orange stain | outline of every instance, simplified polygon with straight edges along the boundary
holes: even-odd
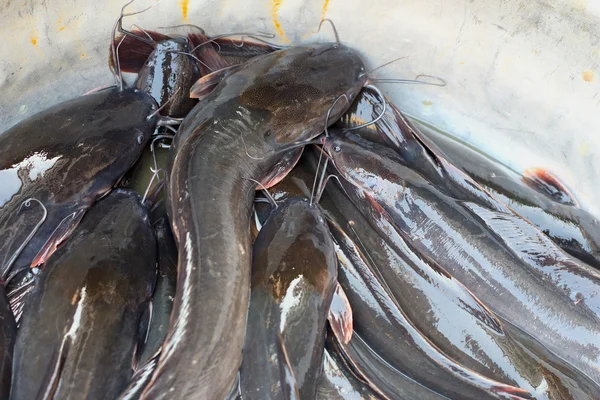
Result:
[[[80,58],[84,59],[82,58],[85,58],[85,53],[82,53],[80,57]]]
[[[321,20],[325,19],[327,13],[329,2],[329,0],[325,0],[322,9]]]
[[[278,15],[280,7],[283,2],[283,0],[272,0],[272,21],[274,25],[277,32],[284,42],[290,42],[290,41],[287,37],[279,21]]]
[[[58,29],[58,33],[59,32],[63,31],[66,27],[67,26],[62,26]]]
[[[37,48],[37,40],[34,36],[32,39],[31,37],[31,41],[32,45],[36,46]]]
[[[589,70],[584,70],[581,75],[582,75],[582,79],[587,82],[590,82],[594,80],[595,75],[593,71]]]
[[[183,19],[187,21],[188,20],[189,4],[189,0],[181,0],[179,3],[179,4],[181,8]]]

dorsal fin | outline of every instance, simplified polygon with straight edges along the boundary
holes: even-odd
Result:
[[[236,65],[228,67],[213,72],[209,74],[204,76],[195,82],[192,87],[190,91],[190,98],[196,98],[201,100],[208,96],[217,85],[227,76],[239,69],[240,65]]]

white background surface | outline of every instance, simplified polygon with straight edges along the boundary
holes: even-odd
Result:
[[[600,211],[600,93],[600,0],[385,0],[373,1],[351,0],[226,0],[220,1],[186,0],[164,0],[143,14],[125,19],[126,28],[135,22],[147,29],[184,23],[195,23],[211,34],[239,31],[267,31],[277,34],[276,42],[289,43],[334,39],[328,27],[319,34],[315,32],[322,17],[331,18],[337,26],[342,42],[361,51],[369,68],[401,56],[408,57],[375,73],[380,78],[412,78],[421,73],[441,76],[449,83],[446,88],[382,84],[384,91],[399,108],[479,147],[518,171],[531,167],[546,167],[560,177],[574,192],[583,205],[598,215]],[[3,0],[0,4],[0,120],[3,130],[37,111],[112,81],[107,62],[110,31],[124,1],[68,0]],[[128,11],[143,9],[152,2],[140,0],[129,6]]]

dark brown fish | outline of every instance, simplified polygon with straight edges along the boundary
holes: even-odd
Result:
[[[162,115],[178,118],[183,117],[196,105],[197,101],[189,97],[189,91],[194,82],[200,77],[199,63],[188,54],[192,47],[186,38],[170,38],[156,43],[154,51],[150,55],[139,72],[135,83],[135,87],[150,94],[160,106],[164,106],[161,110]]]
[[[255,186],[278,160],[283,150],[295,143],[312,139],[345,111],[347,104],[336,100],[343,95],[353,99],[365,82],[363,63],[354,51],[341,45],[328,43],[312,46],[294,47],[251,59],[235,72],[225,78],[207,98],[199,103],[183,122],[173,143],[168,198],[173,231],[179,249],[178,284],[170,328],[154,377],[142,398],[222,398],[230,391],[240,365],[248,304],[249,281],[251,266],[250,218]],[[330,121],[324,121],[329,111]]]
[[[280,374],[280,367],[288,363],[298,386],[300,398],[315,398],[317,379],[321,373],[327,317],[335,287],[337,283],[337,264],[330,233],[318,205],[309,203],[308,199],[299,198],[289,200],[279,205],[262,228],[254,244],[253,255],[251,294],[242,364],[240,372],[243,399],[275,399],[283,397],[284,386]],[[278,349],[277,342],[279,336],[290,360],[284,360]]]
[[[21,122],[0,135],[0,187],[0,255],[2,276],[6,279],[13,264],[12,270],[42,263],[70,233],[93,202],[107,194],[125,173],[138,159],[153,132],[157,119],[149,116],[156,110],[156,104],[149,95],[134,89],[119,90],[112,88],[78,98],[52,107]],[[20,254],[18,250],[32,233],[32,238]],[[36,226],[41,223],[40,228],[36,232]]]
[[[14,374],[11,395],[11,399],[114,399],[125,389],[132,374],[132,362],[137,344],[146,334],[139,329],[141,314],[147,307],[156,275],[156,242],[146,207],[141,204],[139,196],[132,191],[116,190],[92,207],[70,238],[48,260],[41,271],[35,274],[33,290],[26,304],[15,348]]]

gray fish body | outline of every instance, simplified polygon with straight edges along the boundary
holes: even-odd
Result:
[[[564,250],[570,254],[595,267],[600,269],[600,221],[588,212],[576,206],[561,203],[553,200],[544,194],[523,183],[522,176],[501,164],[474,150],[451,139],[427,131],[422,129],[422,138],[430,147],[443,156],[483,186],[498,199],[509,206],[514,211],[534,224]]]
[[[335,221],[351,236],[371,262],[376,274],[383,280],[394,298],[410,321],[447,355],[461,364],[485,376],[507,384],[516,385],[534,392],[536,387],[548,386],[538,369],[506,333],[500,322],[465,288],[437,265],[422,259],[393,229],[378,233],[344,193],[330,183],[320,201],[327,217]],[[284,199],[310,190],[317,162],[315,154],[307,153],[301,163],[283,182],[272,189],[271,194],[278,199]],[[257,211],[263,211],[257,203]]]
[[[312,205],[305,199],[293,199],[280,204],[262,228],[254,244],[251,294],[243,361],[240,373],[243,399],[285,398],[280,375],[280,365],[288,363],[298,386],[300,398],[315,398],[317,377],[321,374],[327,316],[336,283],[337,267],[331,236],[318,205]],[[287,352],[287,362],[277,348],[278,334]]]
[[[156,273],[156,243],[147,210],[141,203],[138,195],[130,191],[116,190],[96,204],[87,214],[70,239],[53,254],[40,273],[34,277],[35,285],[26,305],[15,349],[13,384],[11,398],[32,400],[49,398],[72,399],[114,399],[125,389],[131,376],[134,351],[140,336],[139,319],[150,296]]]
[[[152,296],[151,317],[149,322],[148,333],[146,341],[139,359],[141,365],[146,363],[152,359],[161,347],[167,334],[169,322],[175,296],[177,275],[177,248],[168,222],[166,218],[160,218],[154,225],[157,242],[158,267],[155,286]]]
[[[74,228],[87,208],[96,200],[106,194],[138,159],[156,124],[156,118],[147,119],[156,109],[156,104],[147,94],[131,89],[119,92],[115,87],[77,98],[50,108],[23,121],[0,135],[0,235],[0,273],[5,274],[8,261],[42,219],[44,212],[40,204],[34,200],[22,207],[24,200],[34,198],[46,208],[48,215],[38,231],[13,264],[13,270],[29,265],[59,225],[65,237]]]
[[[347,347],[341,346],[348,354],[354,353],[353,359],[360,369],[361,363],[368,361],[364,370],[365,378],[389,398],[437,398],[441,395],[451,398],[472,399],[495,398],[510,398],[514,395],[530,398],[528,391],[514,387],[489,379],[466,368],[449,358],[416,329],[376,277],[364,256],[347,235],[336,224],[330,224],[335,241],[339,264],[339,280],[351,304],[357,338],[353,337]],[[376,350],[377,357],[360,343],[352,344],[354,340],[363,341]],[[382,373],[391,378],[381,379]],[[384,383],[388,388],[381,387]]]
[[[372,400],[381,399],[382,397],[370,388],[368,384],[357,379],[350,370],[339,351],[333,344],[327,343],[323,359],[323,372],[317,383],[317,391],[315,399],[320,400],[357,400],[361,399],[368,400]]]
[[[362,62],[354,52],[336,44],[322,44],[312,47],[296,47],[253,58],[223,80],[214,91],[194,108],[183,122],[173,144],[167,195],[172,227],[179,251],[177,291],[169,330],[153,379],[142,398],[172,398],[183,397],[193,399],[222,398],[228,393],[234,383],[241,361],[249,294],[251,262],[250,217],[255,185],[250,179],[260,181],[273,164],[278,161],[278,152],[283,146],[313,138],[323,130],[327,113],[336,98],[343,94],[353,99],[364,83]],[[345,111],[345,105],[333,107],[332,120]]]
[[[419,252],[436,261],[447,271],[461,282],[498,315],[538,340],[552,352],[569,363],[598,384],[600,380],[597,366],[600,361],[600,326],[598,316],[582,304],[571,301],[562,289],[545,280],[508,249],[472,214],[461,204],[437,191],[428,181],[409,169],[394,161],[394,156],[389,150],[374,144],[367,150],[362,145],[352,144],[347,141],[330,144],[341,148],[339,153],[331,149],[336,167],[356,188],[346,187],[353,192],[358,187],[364,192],[362,200],[357,200],[365,210],[377,207],[376,201],[392,217],[401,234],[411,241]],[[350,157],[363,168],[357,173],[349,168],[345,157]]]

